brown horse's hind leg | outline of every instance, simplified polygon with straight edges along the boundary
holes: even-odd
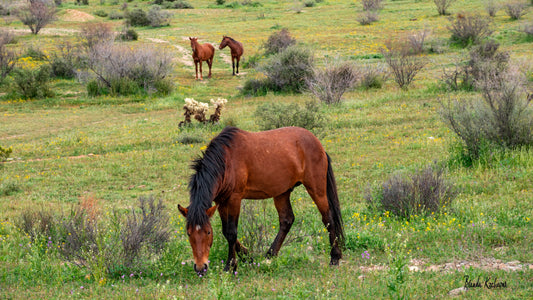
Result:
[[[236,74],[239,74],[239,65],[240,57],[237,57],[236,62]]]
[[[276,237],[266,255],[268,257],[276,256],[278,253],[295,219],[290,201],[290,196],[292,189],[283,194],[274,198],[275,206],[278,212],[279,218],[280,228]]]
[[[323,193],[317,194],[313,189],[306,186],[308,192],[317,206],[322,217],[322,221],[329,233],[329,239],[331,247],[330,256],[331,258],[330,265],[338,265],[339,261],[342,256],[342,252],[339,246],[336,233],[332,225],[332,218],[330,208],[328,203],[327,196]]]
[[[211,72],[213,60],[213,58],[209,59],[208,58],[207,62],[209,69],[208,79],[209,78],[211,78],[211,74],[213,74]]]
[[[235,59],[236,58],[232,57],[232,75],[235,76]]]

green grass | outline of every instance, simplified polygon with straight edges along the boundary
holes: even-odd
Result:
[[[366,204],[363,196],[368,186],[380,184],[394,172],[416,170],[434,161],[445,163],[451,159],[450,148],[458,141],[437,115],[439,97],[479,97],[473,92],[459,92],[449,95],[437,86],[444,66],[449,66],[467,51],[456,47],[446,47],[442,54],[426,54],[430,62],[415,79],[408,91],[402,91],[389,79],[381,89],[355,90],[345,94],[341,106],[321,106],[320,111],[328,120],[321,136],[322,143],[332,158],[348,240],[340,267],[329,267],[327,236],[316,208],[303,188],[297,188],[292,195],[296,221],[278,257],[268,260],[263,258],[259,247],[253,252],[254,264],[240,263],[237,276],[222,272],[228,246],[222,235],[218,216],[213,219],[215,233],[209,275],[199,279],[192,270],[192,255],[177,204],[185,205],[189,202],[187,188],[191,161],[199,156],[204,146],[229,122],[252,132],[260,129],[253,112],[262,104],[275,102],[304,104],[312,97],[308,94],[296,95],[274,94],[249,98],[240,96],[237,88],[258,75],[253,69],[241,69],[241,76],[231,76],[231,65],[220,56],[229,56],[229,50],[216,50],[212,78],[195,82],[194,68],[181,62],[182,57],[190,59],[189,36],[198,36],[201,41],[218,44],[223,35],[231,36],[245,44],[245,58],[259,53],[269,34],[286,26],[298,41],[311,47],[320,65],[322,57],[342,57],[362,63],[378,64],[382,60],[380,49],[386,40],[427,26],[433,30],[430,39],[448,41],[447,19],[438,15],[432,1],[386,1],[378,22],[361,27],[355,19],[362,7],[355,1],[323,1],[298,13],[293,10],[294,1],[262,1],[259,7],[245,6],[226,8],[216,5],[214,0],[190,1],[195,9],[175,10],[170,26],[159,28],[136,28],[140,40],[129,45],[148,44],[166,47],[177,56],[172,76],[177,88],[168,96],[88,97],[84,86],[75,80],[52,80],[51,87],[55,94],[53,98],[37,100],[12,99],[7,92],[9,81],[0,87],[0,146],[14,149],[8,162],[0,165],[0,298],[215,298],[220,299],[277,298],[394,298],[402,293],[410,298],[445,298],[448,291],[464,286],[465,276],[496,279],[507,282],[507,288],[474,288],[462,296],[475,299],[525,299],[533,296],[532,200],[533,149],[525,149],[501,153],[468,169],[451,162],[448,177],[461,191],[451,206],[438,215],[414,216],[407,220],[371,210]],[[66,213],[88,193],[96,198],[104,221],[113,209],[125,210],[135,205],[137,197],[152,194],[163,199],[170,212],[172,235],[166,251],[147,273],[109,277],[103,282],[96,281],[91,270],[66,263],[55,250],[33,242],[16,227],[23,210],[34,209]],[[36,36],[23,33],[11,47],[22,50],[32,46],[50,54],[60,40],[74,40],[83,20],[66,21],[67,8],[91,14],[99,10],[119,10],[122,4],[112,5],[109,0],[103,5],[93,0],[88,7],[64,1],[57,20]],[[533,57],[531,40],[518,31],[521,21],[511,21],[501,10],[493,20],[494,37],[515,61],[530,61]],[[183,118],[183,100],[188,97],[204,102],[220,97],[229,99],[219,125],[205,126],[195,123],[192,128],[177,128]],[[444,271],[425,270],[429,266],[461,261],[477,262],[492,258],[508,262],[517,260],[524,264],[523,270],[506,272],[495,268],[468,267]],[[270,199],[264,202],[247,201],[252,211],[266,226],[266,242],[271,243],[277,231],[277,215]],[[483,10],[483,1],[458,0],[451,6],[451,12]],[[402,283],[397,277],[401,261],[413,266],[411,259],[423,261],[423,272],[408,272]],[[243,241],[258,229],[241,226],[239,236]],[[148,9],[148,2],[133,0],[127,7]],[[122,22],[96,17],[120,30]],[[1,27],[25,29],[19,20]],[[387,288],[393,283],[399,288],[396,294]],[[522,20],[532,19],[532,8]],[[199,142],[186,142],[189,135]],[[368,251],[370,258],[362,258],[363,251]],[[188,51],[182,54],[176,46]]]

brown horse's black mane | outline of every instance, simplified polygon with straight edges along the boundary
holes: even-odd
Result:
[[[187,219],[188,225],[194,226],[198,225],[202,226],[208,222],[209,218],[205,211],[212,206],[214,188],[224,175],[225,171],[225,161],[226,149],[230,147],[232,143],[235,134],[239,129],[235,127],[226,127],[219,135],[212,139],[202,157],[195,160],[191,167],[195,172],[191,177],[189,182],[190,200],[190,205],[188,210]]]
[[[236,40],[231,37],[227,36],[225,37],[229,38],[231,41],[236,42],[238,42]]]

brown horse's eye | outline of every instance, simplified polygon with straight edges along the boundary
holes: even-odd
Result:
[[[211,233],[211,231],[208,231],[207,234],[210,235]]]

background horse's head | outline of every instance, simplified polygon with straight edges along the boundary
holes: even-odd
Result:
[[[196,50],[196,46],[198,45],[197,38],[195,37],[189,37],[190,41],[191,47],[194,53]]]
[[[219,49],[221,49],[225,48],[228,44],[228,43],[230,40],[231,39],[227,36],[223,36],[222,40],[219,46]]]
[[[187,225],[187,234],[192,248],[194,261],[194,269],[199,275],[203,275],[207,272],[209,260],[209,254],[213,241],[213,236],[212,227],[209,220],[202,225],[197,225],[190,221],[188,214],[189,209],[178,205],[178,208],[182,215],[188,220]],[[217,206],[213,206],[204,212],[210,219],[216,210]]]

